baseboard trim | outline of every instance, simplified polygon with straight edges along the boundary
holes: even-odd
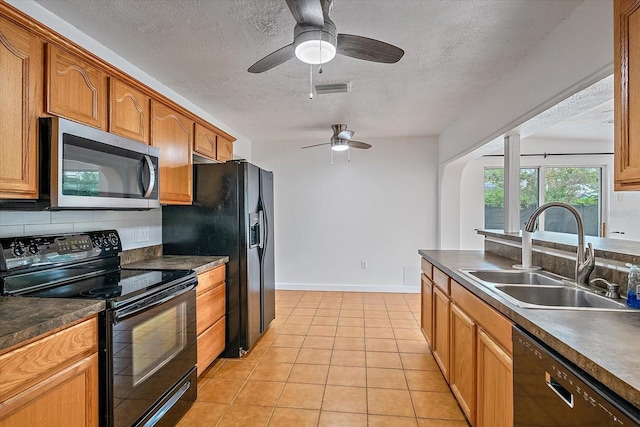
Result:
[[[340,284],[319,284],[297,283],[276,283],[275,286],[276,290],[293,290],[316,291],[331,291],[354,292],[364,292],[373,293],[377,292],[392,293],[420,293],[420,286],[379,285]]]

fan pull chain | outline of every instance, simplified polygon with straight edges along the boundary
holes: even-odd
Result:
[[[332,166],[334,164],[333,159],[333,151],[335,150],[331,149],[330,150],[330,161]]]
[[[310,84],[309,95],[309,99],[313,99],[313,65],[310,65]]]
[[[347,151],[347,162],[350,162],[350,149],[345,150]]]
[[[321,74],[322,74],[322,33],[320,33],[320,40],[319,44],[320,56],[320,61],[318,73]]]

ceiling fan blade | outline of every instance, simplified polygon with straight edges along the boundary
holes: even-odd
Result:
[[[294,18],[299,25],[304,26],[312,26],[320,28],[324,28],[324,16],[320,0],[287,0],[287,4]]]
[[[384,63],[395,63],[399,61],[404,54],[403,50],[393,45],[381,41],[359,36],[347,34],[338,34],[337,41],[337,53],[346,56],[368,61]]]
[[[275,51],[261,59],[251,66],[248,70],[248,72],[253,73],[261,73],[271,69],[295,57],[295,47],[293,43],[292,44],[285,46],[280,49]]]
[[[349,147],[353,148],[364,149],[368,149],[372,147],[372,145],[370,144],[359,141],[349,141],[348,143]]]
[[[337,138],[342,139],[350,140],[353,137],[354,133],[353,131],[349,130],[343,130],[336,135]]]
[[[332,144],[330,142],[328,143],[324,143],[318,144],[302,147],[300,148],[303,149],[310,148],[320,146]]]

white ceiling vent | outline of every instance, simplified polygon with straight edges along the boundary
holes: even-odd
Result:
[[[315,85],[315,91],[317,95],[327,94],[332,93],[345,93],[351,91],[351,83],[350,82],[346,83],[339,83],[333,84]]]

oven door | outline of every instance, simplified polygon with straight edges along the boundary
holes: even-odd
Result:
[[[195,399],[197,386],[193,379],[192,370],[196,364],[196,309],[194,284],[177,287],[154,295],[144,300],[114,311],[107,337],[110,341],[107,347],[107,354],[112,354],[111,361],[107,356],[107,379],[111,386],[108,391],[107,412],[111,414],[109,424],[115,426],[134,426],[143,420],[156,420],[150,424],[144,421],[143,425],[153,425],[174,406],[180,410],[186,410]],[[185,376],[192,378],[185,387]],[[179,395],[172,398],[169,394],[173,391]],[[154,412],[161,414],[154,417]]]

